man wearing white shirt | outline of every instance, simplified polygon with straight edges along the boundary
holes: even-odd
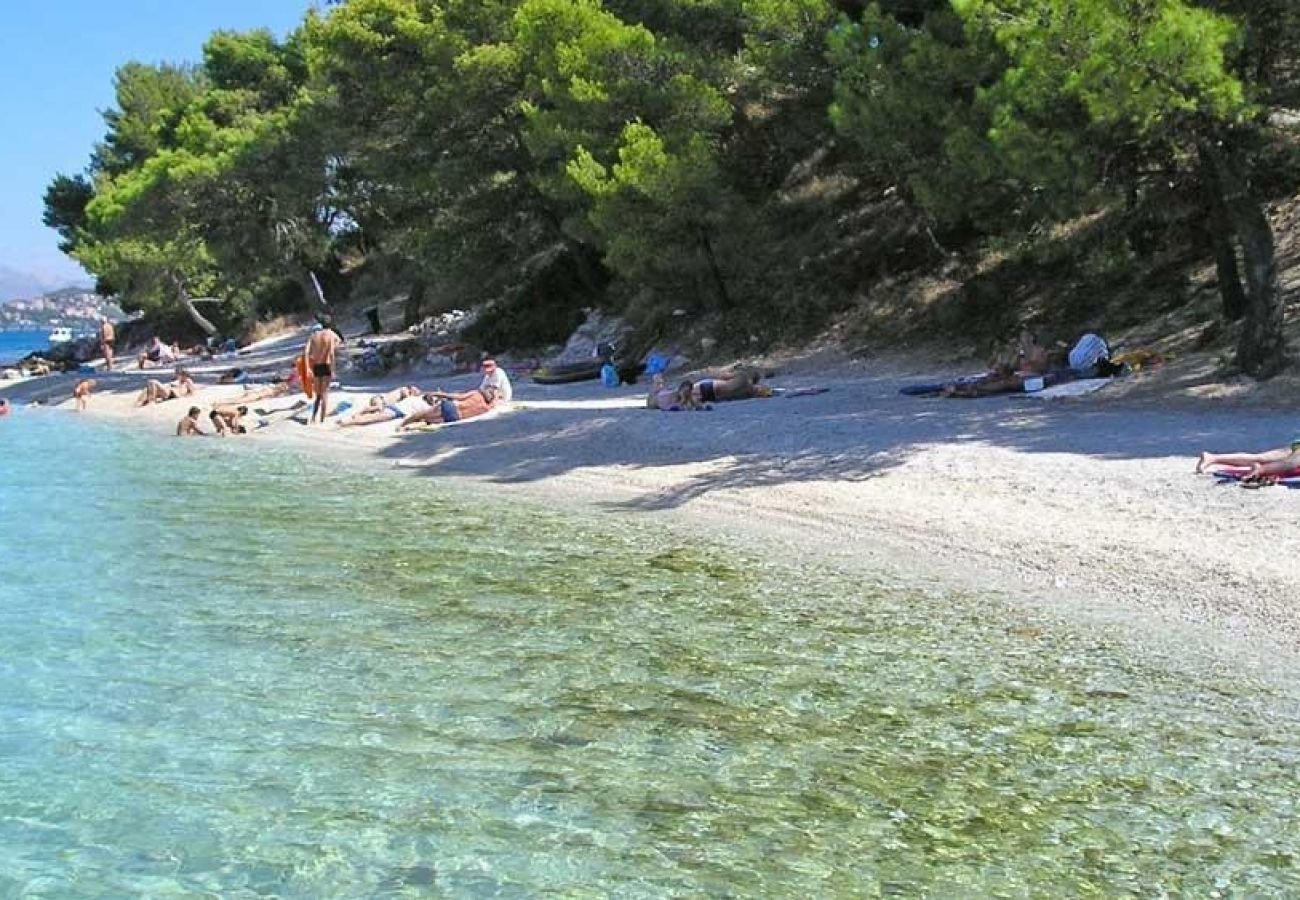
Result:
[[[479,388],[493,387],[500,402],[509,402],[512,398],[512,385],[506,372],[497,366],[495,359],[484,359],[480,366],[483,376]]]

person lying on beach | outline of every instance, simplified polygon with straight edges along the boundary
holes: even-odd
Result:
[[[138,368],[143,370],[151,365],[163,366],[174,363],[180,354],[178,349],[174,344],[170,346],[163,344],[160,338],[155,335],[151,340],[146,349],[137,356]]]
[[[426,412],[431,408],[431,402],[419,394],[418,387],[413,394],[407,393],[394,401],[377,405],[373,403],[346,419],[341,419],[336,423],[341,427],[353,427],[405,419],[409,417]],[[408,389],[402,388],[403,393]]]
[[[1044,375],[1053,365],[1053,353],[1039,344],[1029,329],[1022,329],[1017,338],[990,360],[988,370],[984,375],[945,384],[939,392],[944,397],[974,398],[1023,391],[1026,378]]]
[[[281,381],[273,384],[255,386],[246,384],[246,391],[239,399],[243,401],[253,402],[287,396],[295,392],[288,381]]]
[[[396,404],[410,397],[418,397],[423,393],[419,387],[414,385],[408,385],[399,387],[390,391],[372,396],[368,402],[367,409],[373,409],[382,408]]]
[[[747,399],[771,396],[771,389],[760,383],[761,371],[750,367],[743,367],[726,373],[720,377],[700,379],[693,383],[693,393],[697,403],[706,403]]]
[[[691,410],[704,408],[696,398],[694,390],[694,383],[688,379],[681,382],[676,389],[666,387],[661,376],[656,374],[652,389],[647,396],[646,403],[646,408],[667,411]]]
[[[1286,447],[1260,452],[1245,452],[1213,453],[1206,451],[1201,453],[1195,468],[1195,473],[1200,474],[1208,467],[1226,467],[1243,468],[1248,470],[1242,479],[1243,483],[1253,483],[1264,482],[1300,469],[1300,436]]]
[[[424,395],[423,400],[430,405],[426,410],[409,415],[401,421],[398,427],[402,429],[419,424],[446,424],[483,415],[493,409],[499,398],[494,388],[486,386],[477,389],[461,393],[431,392]]]
[[[178,424],[176,431],[176,436],[207,436],[207,434],[198,427],[198,423],[201,412],[200,408],[196,406],[192,406],[189,410],[186,415]]]
[[[84,379],[77,382],[73,389],[72,396],[75,401],[75,407],[77,411],[84,411],[87,407],[87,398],[96,386],[96,381],[92,379]]]
[[[217,434],[224,437],[228,434],[247,434],[247,429],[242,423],[242,418],[248,414],[249,409],[246,405],[217,404],[208,415],[216,430]]]
[[[150,379],[138,397],[136,403],[137,407],[144,406],[150,403],[163,402],[175,399],[180,396],[189,396],[195,393],[196,387],[187,370],[183,368],[177,368],[175,380],[169,384],[164,384],[154,379]]]

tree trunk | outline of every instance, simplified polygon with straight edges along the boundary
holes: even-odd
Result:
[[[1223,193],[1212,161],[1207,152],[1201,151],[1202,182],[1207,194],[1207,212],[1203,232],[1214,253],[1217,277],[1222,301],[1222,312],[1227,321],[1234,322],[1242,318],[1247,312],[1247,299],[1242,286],[1236,251],[1233,240],[1234,230],[1223,201]]]
[[[1237,363],[1244,372],[1258,378],[1270,378],[1286,365],[1286,348],[1283,333],[1283,311],[1278,296],[1274,235],[1262,205],[1250,192],[1243,159],[1239,151],[1225,145],[1210,145],[1205,148],[1213,162],[1217,189],[1228,218],[1242,246],[1247,294],[1247,306],[1236,353]]]
[[[181,280],[173,278],[173,282],[176,290],[178,299],[194,322],[210,337],[217,335],[219,329],[200,313]]]
[[[423,278],[416,278],[411,284],[404,308],[403,316],[404,326],[408,328],[419,325],[423,317],[422,313],[424,300],[426,293],[426,284]]]
[[[732,305],[726,283],[715,255],[708,233],[704,228],[700,226],[699,233],[700,244],[707,262],[719,303],[719,308],[725,310],[730,309]]]

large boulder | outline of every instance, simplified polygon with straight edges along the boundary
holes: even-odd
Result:
[[[559,362],[573,362],[589,360],[600,355],[596,350],[603,345],[613,345],[617,350],[631,333],[631,329],[622,317],[606,314],[599,310],[591,310],[583,324],[569,337],[559,357]]]

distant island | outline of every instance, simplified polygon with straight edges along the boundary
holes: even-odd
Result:
[[[102,315],[114,320],[126,318],[125,314],[115,302],[83,288],[74,287],[54,291],[29,299],[13,300],[0,305],[0,331],[41,330],[64,327],[76,332],[89,332],[96,328]]]

